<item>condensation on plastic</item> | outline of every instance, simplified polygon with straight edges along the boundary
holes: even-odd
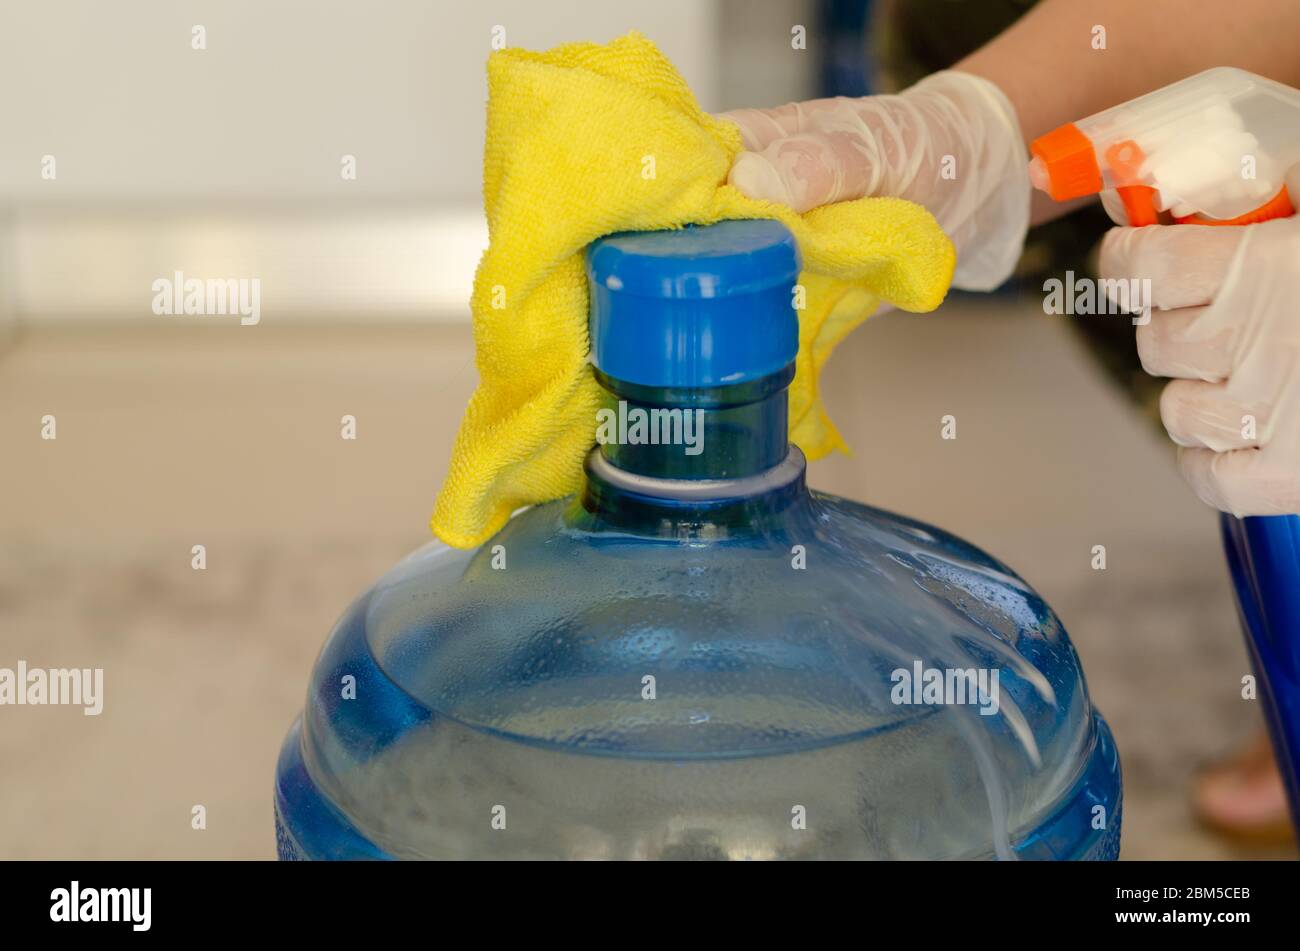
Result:
[[[577,502],[557,502],[520,513],[491,543],[472,553],[430,544],[397,566],[344,616],[317,664],[301,733],[287,741],[276,798],[283,843],[314,840],[327,855],[362,848],[396,858],[1079,858],[1105,854],[1119,823],[1119,767],[1109,735],[1091,707],[1076,655],[1051,608],[1006,566],[941,530],[835,497],[803,491],[779,516],[756,526],[663,538],[591,524]],[[977,706],[896,704],[894,670],[925,668],[1000,670],[998,711],[986,717]],[[339,699],[341,679],[357,677],[356,700]],[[802,545],[806,570],[791,567],[794,545]],[[502,807],[509,834],[491,826],[496,808]],[[806,829],[791,823],[794,808],[806,815]]]

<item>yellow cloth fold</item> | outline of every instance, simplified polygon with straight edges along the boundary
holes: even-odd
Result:
[[[572,43],[541,53],[508,48],[489,56],[484,186],[489,243],[478,268],[471,300],[480,380],[457,436],[447,478],[437,500],[430,527],[453,547],[473,547],[493,535],[518,508],[569,495],[580,486],[584,454],[594,445],[599,388],[588,365],[588,296],[582,250],[595,239],[617,231],[668,229],[729,219],[775,218],[792,229],[803,256],[806,305],[800,312],[800,349],[790,395],[791,439],[812,459],[844,446],[817,395],[817,377],[833,346],[885,300],[909,312],[931,311],[944,299],[955,264],[954,248],[926,210],[897,198],[869,198],[822,207],[801,216],[782,206],[747,198],[725,182],[733,159],[743,148],[738,127],[703,112],[680,74],[649,40],[635,32],[607,44]]]

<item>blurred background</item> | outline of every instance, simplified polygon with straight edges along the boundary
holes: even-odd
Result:
[[[273,857],[272,772],[279,743],[302,701],[312,659],[346,603],[400,556],[428,540],[427,520],[475,374],[466,298],[486,234],[479,203],[486,60],[494,37],[535,49],[574,39],[606,41],[634,27],[655,40],[711,111],[894,88],[957,59],[1030,5],[1012,0],[902,4],[769,0],[386,2],[19,0],[0,11],[0,666],[104,667],[105,712],[94,718],[68,707],[0,707],[0,858]],[[1134,398],[1132,343],[1122,366],[1099,364],[1069,322],[1109,319],[1044,316],[1039,273],[1084,265],[1102,226],[1094,215],[1034,236],[1020,278],[997,295],[952,298],[933,316],[880,315],[840,348],[823,378],[827,405],[856,454],[815,464],[813,485],[931,521],[972,540],[1022,572],[1063,616],[1122,751],[1126,786],[1124,858],[1294,857],[1293,847],[1231,844],[1198,827],[1187,802],[1193,773],[1258,729],[1259,711],[1239,694],[1247,667],[1214,520],[1179,482],[1169,445]],[[258,278],[262,319],[155,316],[152,282],[180,271],[188,276]],[[939,439],[940,417],[957,416],[958,440]],[[340,439],[342,416],[356,417],[357,439]],[[1092,570],[1093,546],[1106,545],[1107,569]],[[57,439],[41,439],[42,417],[57,418]],[[191,568],[193,546],[206,546],[207,569]],[[206,807],[207,829],[191,828],[193,806]],[[793,26],[806,27],[807,49],[792,49]]]

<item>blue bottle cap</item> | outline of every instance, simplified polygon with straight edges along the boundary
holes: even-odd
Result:
[[[594,365],[606,375],[625,382],[658,387],[718,387],[746,382],[778,372],[794,360],[798,347],[798,322],[791,295],[801,266],[794,236],[776,220],[734,220],[670,231],[620,233],[597,240],[588,249],[591,353]]]

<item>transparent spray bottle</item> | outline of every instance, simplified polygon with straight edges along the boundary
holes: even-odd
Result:
[[[1285,181],[1289,169],[1300,162],[1300,91],[1236,68],[1220,67],[1206,71],[1084,119],[1061,126],[1031,143],[1031,182],[1060,202],[1097,193],[1115,222],[1136,227],[1158,224],[1242,226],[1294,215],[1295,209]],[[1288,790],[1294,824],[1300,829],[1300,515],[1238,518],[1224,514],[1221,519],[1222,534],[1248,646],[1260,680],[1267,721]]]

